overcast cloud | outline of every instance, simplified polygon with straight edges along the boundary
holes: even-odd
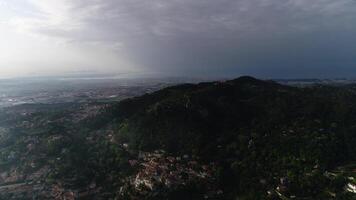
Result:
[[[249,74],[265,77],[309,77],[356,76],[356,0],[350,0],[59,0],[2,0],[0,4],[0,10],[11,10],[1,16],[1,22],[11,29],[16,30],[16,34],[26,34],[28,38],[36,38],[43,41],[45,47],[38,47],[38,50],[55,48],[47,42],[59,44],[58,53],[53,60],[49,59],[41,69],[51,69],[52,62],[68,65],[68,70],[82,70],[90,65],[90,69],[120,70],[157,71],[172,74],[204,76]],[[36,71],[36,66],[29,61],[30,68]],[[11,64],[11,58],[7,57],[7,65]],[[76,55],[69,56],[68,51]],[[47,52],[41,55],[46,57]],[[4,47],[0,51],[5,51]]]

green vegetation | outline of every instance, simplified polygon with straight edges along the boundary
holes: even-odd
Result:
[[[356,88],[352,85],[334,87],[318,85],[310,87],[299,88],[286,86],[269,81],[262,81],[249,77],[242,77],[231,81],[181,85],[167,88],[151,94],[125,100],[118,103],[65,104],[45,105],[28,105],[10,108],[0,116],[0,145],[0,173],[10,174],[0,179],[5,184],[11,182],[2,179],[27,182],[36,181],[45,186],[38,194],[63,188],[62,195],[69,191],[76,191],[78,196],[82,194],[87,198],[160,199],[293,199],[355,199],[355,193],[349,187],[355,186],[356,138]],[[159,189],[141,190],[133,184],[137,177],[156,179],[161,183]],[[180,177],[176,180],[190,179],[189,184],[176,183],[172,189],[162,183],[166,178],[161,175],[174,173]],[[164,155],[157,154],[148,158],[139,158],[142,152],[155,152],[155,150],[165,151]],[[206,166],[214,166],[208,178],[202,178],[201,171]],[[98,107],[100,112],[87,113],[83,111],[94,107]],[[185,166],[191,170],[177,169],[177,166]],[[38,177],[30,176],[37,172],[44,172]],[[159,172],[161,166],[171,166],[163,168],[164,173]],[[16,171],[17,179],[13,178]]]
[[[264,82],[248,77],[243,77],[238,79],[221,83],[204,83],[196,85],[185,85],[168,88],[150,95],[123,101],[118,107],[116,116],[126,116],[120,121],[121,126],[117,133],[119,138],[130,143],[132,148],[148,151],[156,149],[164,149],[171,153],[190,154],[201,156],[206,162],[219,162],[219,184],[224,188],[228,198],[263,199],[274,195],[268,195],[266,191],[274,191],[280,184],[280,178],[288,178],[288,188],[280,194],[287,198],[294,197],[308,199],[347,198],[350,194],[345,193],[342,186],[334,187],[336,179],[326,177],[324,173],[337,167],[356,160],[356,135],[354,130],[356,123],[356,98],[352,86],[338,87],[317,86],[308,88],[295,88],[284,86],[271,82]]]

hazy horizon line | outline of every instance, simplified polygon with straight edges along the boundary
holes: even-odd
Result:
[[[0,80],[13,79],[44,79],[48,78],[69,79],[103,79],[101,80],[110,79],[146,79],[144,78],[167,79],[171,78],[174,79],[200,79],[213,80],[232,79],[244,76],[249,76],[254,77],[258,79],[269,80],[314,80],[312,79],[321,80],[355,80],[356,76],[342,77],[338,76],[332,77],[327,77],[307,76],[303,77],[299,76],[287,76],[283,77],[275,76],[275,77],[259,75],[249,74],[241,74],[219,75],[190,75],[170,73],[158,72],[114,72],[116,73],[108,72],[82,71],[73,71],[71,72],[58,73],[48,74],[34,74],[20,75],[2,76],[0,73]]]

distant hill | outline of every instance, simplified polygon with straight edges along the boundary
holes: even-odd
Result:
[[[120,136],[127,135],[137,148],[151,149],[164,147],[174,152],[181,151],[202,151],[206,145],[212,145],[211,142],[217,143],[217,139],[227,133],[237,136],[241,130],[246,130],[245,134],[250,135],[255,131],[263,134],[276,130],[292,128],[299,128],[318,122],[320,127],[325,126],[324,130],[333,123],[350,124],[356,123],[353,117],[355,109],[354,101],[356,96],[345,88],[333,87],[297,88],[278,84],[271,81],[263,81],[250,77],[241,77],[230,81],[193,84],[185,84],[167,88],[154,93],[122,101],[115,109],[115,117],[119,118],[121,122]],[[135,140],[133,134],[137,134],[138,140]],[[346,154],[353,154],[350,148]]]
[[[179,85],[170,87],[151,93],[117,102],[104,102],[24,105],[3,109],[0,113],[0,199],[27,199],[37,197],[41,199],[141,199],[166,199],[173,200],[190,199],[194,200],[203,199],[255,200],[260,199],[280,200],[299,199],[354,199],[356,182],[356,90],[354,85],[315,85],[308,87],[293,87],[245,76],[233,80]]]
[[[174,154],[182,154],[197,155],[207,162],[219,162],[220,183],[232,195],[256,193],[256,198],[264,198],[269,184],[277,186],[280,177],[288,177],[291,183],[288,194],[294,194],[298,196],[308,196],[312,199],[319,199],[328,198],[324,190],[334,183],[329,181],[322,175],[325,171],[356,160],[356,151],[354,147],[356,143],[356,99],[355,92],[348,87],[317,86],[306,88],[298,88],[282,85],[272,81],[263,81],[247,76],[224,82],[212,82],[196,84],[185,84],[167,88],[154,93],[135,98],[125,100],[115,107],[115,117],[119,125],[116,135],[118,140],[128,142],[133,150],[150,151],[157,149],[163,149]],[[261,183],[267,181],[267,186]]]

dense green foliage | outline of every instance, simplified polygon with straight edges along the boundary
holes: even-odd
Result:
[[[147,150],[164,149],[173,153],[184,153],[198,155],[208,162],[214,161],[219,163],[220,171],[220,183],[228,194],[227,198],[238,196],[249,199],[257,199],[266,198],[266,191],[274,189],[279,183],[280,177],[287,177],[290,182],[287,194],[314,199],[324,199],[329,198],[329,192],[336,192],[338,197],[342,198],[345,194],[333,186],[333,180],[325,177],[323,173],[336,167],[356,160],[356,136],[355,132],[356,124],[356,96],[352,86],[344,87],[318,86],[303,88],[296,88],[280,85],[273,82],[265,82],[249,77],[242,77],[233,81],[210,83],[203,83],[196,85],[182,85],[165,89],[145,96],[124,101],[117,107],[116,116],[121,117],[119,121],[121,126],[118,132],[118,137],[122,140],[128,141],[133,149]]]
[[[85,196],[89,199],[105,199],[114,198],[133,199],[138,192],[130,185],[140,167],[130,165],[129,160],[136,160],[141,152],[152,152],[163,149],[171,157],[186,155],[200,167],[209,164],[216,167],[215,176],[210,181],[214,181],[214,187],[222,190],[218,199],[355,199],[355,194],[344,190],[350,181],[355,185],[356,139],[356,89],[353,85],[337,86],[328,86],[318,85],[300,88],[281,85],[271,81],[262,81],[249,77],[242,77],[231,81],[179,85],[117,103],[96,103],[85,105],[74,103],[46,105],[25,105],[11,108],[0,114],[0,143],[0,172],[10,178],[18,173],[18,178],[3,183],[39,182],[46,187],[42,190],[45,196],[55,185],[73,191],[91,191]],[[172,189],[162,189],[135,199],[203,199],[206,191],[203,178],[198,184],[189,184]],[[0,199],[20,199],[16,195],[0,193]],[[29,175],[41,171],[46,171],[38,178],[33,178]],[[188,162],[173,161],[182,166],[188,166]],[[100,108],[100,112],[90,111],[94,107]],[[33,196],[35,193],[23,194]]]

